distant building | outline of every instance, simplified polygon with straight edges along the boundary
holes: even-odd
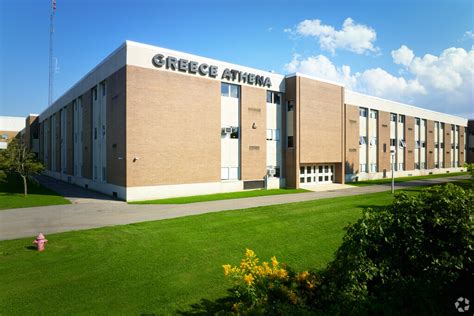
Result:
[[[26,123],[24,117],[0,116],[0,149],[6,149],[8,144],[13,138],[17,137],[20,133],[25,127]]]
[[[396,177],[461,171],[465,160],[467,119],[350,91],[342,85],[298,73],[282,75],[158,47],[127,41],[42,112],[39,117],[39,158],[45,163],[47,175],[129,201],[236,191],[259,188],[303,188],[315,185],[389,177],[392,167]]]

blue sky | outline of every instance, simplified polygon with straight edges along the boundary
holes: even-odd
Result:
[[[297,71],[344,83],[349,89],[466,117],[474,117],[473,90],[474,63],[473,2],[453,0],[443,1],[201,1],[57,0],[55,39],[54,50],[58,62],[54,97],[57,98],[125,40],[131,40],[168,48],[284,74]],[[24,116],[30,113],[39,113],[47,106],[48,92],[48,50],[50,1],[45,0],[0,0],[0,115]]]

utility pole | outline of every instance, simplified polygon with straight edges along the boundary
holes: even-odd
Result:
[[[395,155],[395,150],[392,150],[390,151],[391,155],[391,179],[391,193],[394,194],[394,179]]]
[[[54,62],[53,48],[53,44],[54,22],[54,18],[56,7],[56,0],[51,0],[50,24],[50,28],[49,51],[49,81],[48,102],[48,106],[52,105],[53,98],[54,76],[54,74],[56,66]]]

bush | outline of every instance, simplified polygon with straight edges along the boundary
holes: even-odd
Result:
[[[234,314],[319,314],[324,315],[411,314],[430,315],[456,313],[453,304],[458,297],[469,295],[474,273],[473,262],[474,255],[472,222],[473,210],[473,192],[451,184],[424,189],[418,196],[409,196],[403,193],[397,195],[391,206],[378,209],[366,209],[359,220],[347,228],[347,233],[333,260],[324,271],[315,273],[307,272],[295,273],[272,257],[271,264],[264,262],[260,265],[259,260],[253,251],[247,250],[245,257],[239,266],[224,265],[224,275],[232,278],[234,282],[227,313]]]
[[[473,276],[473,236],[471,216],[473,215],[473,198],[472,191],[465,191],[452,183],[423,190],[418,196],[409,196],[403,193],[396,196],[392,206],[380,210],[368,209],[356,223],[349,227],[341,245],[325,273],[319,293],[320,299],[316,306],[329,312],[364,314],[369,313],[402,314],[406,313],[431,314],[441,313],[442,308],[452,307],[457,295],[467,295],[469,292],[465,282]],[[451,292],[456,287],[459,293]]]

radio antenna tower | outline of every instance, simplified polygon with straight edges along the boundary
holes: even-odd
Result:
[[[56,65],[55,67],[53,52],[53,44],[54,22],[54,17],[56,9],[56,0],[51,0],[50,26],[50,31],[49,52],[49,83],[48,102],[48,106],[52,105],[53,98],[54,76]]]

